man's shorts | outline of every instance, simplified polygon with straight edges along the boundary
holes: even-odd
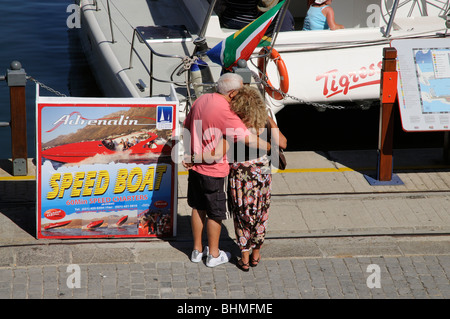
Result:
[[[189,169],[188,184],[188,205],[193,208],[206,211],[208,218],[215,220],[224,220],[229,218],[230,214],[228,210],[227,195],[227,185],[228,177],[212,177],[201,174]]]

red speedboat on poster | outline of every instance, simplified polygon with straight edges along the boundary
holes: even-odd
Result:
[[[170,147],[166,145],[157,143],[156,139],[159,137],[153,133],[149,133],[150,137],[134,144],[134,143],[122,139],[118,142],[117,140],[108,139],[100,141],[88,141],[66,144],[46,149],[41,153],[44,158],[54,161],[64,163],[77,163],[97,155],[104,155],[125,154],[128,156],[142,156],[151,153],[158,154],[165,153],[170,154]]]
[[[62,227],[67,225],[72,221],[68,220],[70,221],[65,221],[61,222],[53,223],[50,224],[45,226],[44,229],[47,230],[55,228]]]
[[[117,226],[121,226],[128,220],[128,216],[126,216],[128,215],[124,216],[121,218],[119,220],[116,224]]]
[[[90,223],[86,226],[83,228],[88,229],[92,229],[100,227],[104,222],[104,220],[97,220],[99,221],[94,221]]]

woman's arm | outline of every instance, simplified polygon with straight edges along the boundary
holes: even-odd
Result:
[[[282,134],[274,120],[270,117],[268,117],[269,120],[271,124],[271,139],[275,141],[275,143],[279,145],[280,148],[285,149],[287,148],[287,138]]]
[[[325,16],[327,18],[327,22],[330,28],[330,30],[344,29],[344,26],[340,24],[337,23],[336,24],[334,11],[332,7],[327,7],[323,9],[322,12]]]

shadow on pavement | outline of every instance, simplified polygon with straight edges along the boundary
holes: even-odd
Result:
[[[193,245],[193,239],[192,237],[190,216],[183,216],[177,215],[177,236],[172,240],[168,240],[168,243],[174,248],[178,250],[186,255],[188,259],[190,259]],[[234,236],[234,234],[229,234],[226,226],[222,225],[219,247],[222,250],[230,252],[232,256],[240,256],[240,249],[231,236]],[[203,246],[207,245],[207,236],[206,229],[204,229],[203,236]],[[236,258],[232,258],[233,261]]]
[[[0,213],[6,217],[28,234],[36,238],[36,181],[0,181]]]

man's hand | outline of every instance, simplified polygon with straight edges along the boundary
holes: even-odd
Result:
[[[191,159],[192,157],[188,154],[184,154],[184,159],[182,160],[182,164],[184,168],[188,170],[192,168],[194,164]]]

